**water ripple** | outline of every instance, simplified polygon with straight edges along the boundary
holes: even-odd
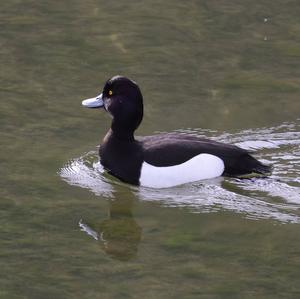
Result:
[[[234,134],[218,134],[214,131],[191,129],[179,131],[183,134],[202,136],[206,135],[215,140],[235,144],[249,150],[255,149],[255,156],[266,163],[273,165],[274,169],[272,176],[266,179],[259,179],[243,180],[228,178],[221,178],[193,183],[166,189],[155,189],[140,187],[125,186],[132,194],[142,201],[155,201],[170,207],[183,207],[189,209],[193,212],[210,213],[223,210],[236,212],[252,219],[271,219],[282,222],[300,223],[300,181],[299,177],[300,169],[300,128],[299,123],[285,123],[276,127],[242,131]],[[70,161],[59,172],[62,179],[71,185],[87,188],[95,194],[109,199],[114,198],[117,187],[124,184],[106,174],[98,159],[96,151],[92,151]]]
[[[111,183],[105,176],[105,172],[103,166],[98,162],[97,151],[90,151],[82,156],[74,159],[70,161],[61,169],[59,173],[62,179],[71,185],[89,189],[95,194],[101,196],[108,198],[112,197],[113,188]]]

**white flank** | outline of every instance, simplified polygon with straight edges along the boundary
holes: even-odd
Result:
[[[157,167],[152,165],[145,162],[142,165],[141,173],[140,178],[140,185],[142,186],[156,188],[165,188],[201,180],[214,178],[222,175],[224,168],[224,163],[219,157],[209,154],[200,154],[185,162],[181,164],[173,166],[163,167]]]

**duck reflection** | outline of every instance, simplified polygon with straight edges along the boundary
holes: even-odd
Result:
[[[141,238],[142,230],[135,220],[132,213],[133,199],[118,199],[110,201],[109,214],[108,218],[98,224],[94,225],[95,229],[80,220],[79,225],[82,231],[84,231],[95,239],[99,241],[103,250],[111,257],[122,261],[126,261],[131,259],[137,255],[139,245]]]

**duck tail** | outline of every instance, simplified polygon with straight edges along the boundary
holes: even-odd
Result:
[[[254,172],[263,176],[267,176],[271,175],[272,171],[272,166],[270,165],[266,165],[260,162],[259,162],[254,169]]]
[[[272,172],[272,166],[270,165],[266,165],[257,160],[251,156],[249,154],[248,165],[248,171],[241,174],[237,175],[237,177],[242,179],[245,178],[264,177],[270,176]]]
[[[252,178],[257,177],[266,177],[272,174],[272,166],[268,165],[266,165],[256,159],[249,154],[247,152],[247,154],[243,156],[242,161],[239,161],[238,166],[234,165],[230,170],[231,171],[224,174],[226,175],[236,177],[242,179]]]

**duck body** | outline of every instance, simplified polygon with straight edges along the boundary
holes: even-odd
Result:
[[[252,175],[265,176],[270,172],[270,167],[263,164],[250,155],[247,151],[236,146],[178,133],[171,133],[135,138],[134,132],[142,120],[143,114],[143,99],[139,88],[136,83],[124,77],[116,76],[106,82],[102,94],[95,98],[85,100],[82,104],[90,108],[103,108],[111,114],[113,118],[111,127],[101,143],[99,151],[100,162],[108,172],[122,181],[132,184],[159,188],[170,187],[190,182],[222,176],[241,177]]]

